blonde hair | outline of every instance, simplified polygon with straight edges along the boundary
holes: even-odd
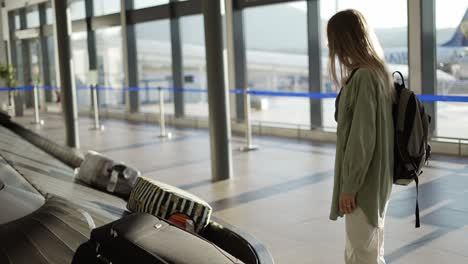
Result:
[[[389,98],[393,98],[394,91],[391,79],[385,62],[383,58],[383,52],[373,30],[367,24],[363,15],[358,10],[349,9],[337,13],[328,21],[327,28],[327,34],[329,50],[329,70],[331,78],[337,87],[344,83],[345,79],[350,74],[353,69],[363,67],[367,68],[376,75],[378,80],[384,89],[384,94]],[[340,76],[337,75],[337,71],[336,58],[339,63]]]

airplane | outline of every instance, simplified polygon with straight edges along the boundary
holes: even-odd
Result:
[[[443,44],[437,47],[437,60],[438,68],[450,73],[452,72],[451,65],[455,63],[462,58],[468,56],[468,9],[467,9],[460,23],[457,27],[454,34],[450,40]],[[388,63],[393,64],[408,64],[408,51],[406,47],[402,48],[389,48],[385,49],[385,58]],[[464,78],[468,78],[468,75],[460,77]]]

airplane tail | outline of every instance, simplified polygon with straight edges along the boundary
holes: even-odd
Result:
[[[442,46],[447,47],[468,47],[468,9],[467,9],[464,16],[462,20],[458,26],[452,38],[447,42],[442,45]]]

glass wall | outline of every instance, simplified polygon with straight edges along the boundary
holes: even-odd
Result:
[[[149,7],[166,4],[170,3],[169,2],[169,0],[134,0],[134,9],[137,9]]]
[[[38,40],[36,39],[31,39],[26,42],[28,46],[29,51],[30,75],[29,83],[36,85],[40,85],[43,81],[41,77],[42,75],[42,56],[40,44]]]
[[[51,2],[47,2],[46,7],[46,24],[53,24],[54,22],[54,17],[53,10],[51,4]]]
[[[182,46],[184,79],[184,88],[203,89],[207,89],[206,63],[204,23],[202,15],[193,15],[180,18],[180,26]],[[208,109],[207,92],[189,92],[184,93],[185,109],[186,116],[195,116],[208,117]]]
[[[16,73],[17,81],[18,86],[22,86],[26,85],[24,77],[25,71],[24,73],[25,64],[23,61],[24,56],[22,48],[22,41],[20,40],[17,40],[11,44],[15,45],[16,54],[16,58],[11,58],[16,61],[15,62]],[[25,101],[25,91],[20,91],[18,96],[14,96],[16,106],[20,105],[24,105]],[[19,115],[23,115],[23,107],[16,107],[15,109]]]
[[[69,6],[71,19],[74,20],[84,19],[86,16],[85,1],[83,0],[68,0],[68,4]]]
[[[18,11],[14,11],[14,22],[15,30],[17,30],[21,29],[21,23],[20,16]]]
[[[90,105],[90,96],[91,96],[87,81],[89,69],[89,63],[87,41],[87,32],[76,32],[71,35],[71,40],[70,42],[73,61],[74,77],[75,84],[77,91],[77,99],[78,107],[82,109],[89,109]]]
[[[257,90],[292,92],[308,92],[308,61],[306,0],[293,3],[279,4],[249,8],[244,11],[244,25],[247,54],[247,69],[248,87]],[[300,125],[310,128],[310,107],[308,98],[252,96],[252,119],[278,126],[296,126]]]
[[[468,22],[468,3],[463,0],[452,0],[449,5],[447,1],[436,0],[436,27],[437,49],[437,93],[443,95],[455,95],[468,96],[468,27],[466,26]],[[438,102],[436,108],[437,113],[436,128],[436,135],[443,137],[468,138],[468,103],[450,102]]]
[[[247,75],[248,87],[258,90],[290,92],[308,92],[307,1],[292,1],[288,3],[265,5],[244,9],[244,26],[247,55]],[[321,35],[323,92],[337,92],[338,88],[332,85],[327,69],[328,53],[326,34],[326,25],[331,16],[339,11],[352,8],[362,12],[369,24],[373,28],[383,49],[384,56],[391,71],[400,70],[408,79],[407,0],[388,1],[384,0],[337,0],[333,1],[321,1]],[[443,95],[468,95],[468,54],[467,41],[468,5],[465,0],[451,0],[449,4],[441,0],[436,0],[437,74],[437,93]],[[147,89],[140,92],[141,112],[157,112],[158,94],[154,87],[173,88],[170,25],[169,19],[136,24],[138,86]],[[127,96],[122,90],[124,80],[121,47],[122,43],[121,26],[96,30],[96,44],[99,79],[99,85],[107,89],[100,91],[100,102],[102,106],[123,109]],[[207,89],[204,22],[202,14],[180,17],[180,27],[183,58],[184,88]],[[309,98],[252,96],[252,120],[276,126],[291,126],[305,128],[310,127]],[[468,138],[468,103],[439,102],[436,108],[436,135],[442,137]],[[89,67],[86,32],[72,33],[71,41],[75,79],[78,90],[78,102],[80,107],[89,107],[90,95],[87,86]],[[185,92],[184,97],[186,116],[208,117],[207,92]],[[120,13],[121,0],[93,0],[94,16]],[[323,103],[323,113],[324,127],[335,128],[334,113],[334,99],[325,99]],[[85,0],[68,0],[72,20],[85,19]],[[46,45],[49,52],[51,86],[57,85],[56,80],[54,41],[48,36]],[[25,7],[26,15],[26,27],[39,27],[39,5]],[[168,4],[170,0],[134,0],[134,9]],[[28,82],[20,72],[22,63],[22,49],[18,45],[16,58],[20,83]],[[165,99],[169,115],[174,112],[173,94],[167,91]],[[46,6],[46,24],[53,24],[53,13],[49,1]],[[14,13],[14,28],[19,31],[21,22],[18,10]],[[32,56],[32,65],[40,65],[39,56]],[[54,94],[54,99],[59,100],[59,94]],[[388,19],[388,14],[392,14],[392,19]]]
[[[26,85],[24,78],[24,64],[23,60],[24,54],[23,56],[22,41],[20,40],[16,40],[15,42],[16,58],[15,62],[16,72],[18,84],[19,86],[23,86]]]
[[[58,87],[57,80],[55,60],[55,45],[53,36],[50,36],[46,38],[46,40],[48,53],[49,69],[50,86],[54,87]],[[59,96],[59,91],[53,91],[52,94],[52,102],[58,102],[60,101]]]
[[[155,21],[137,24],[135,25],[136,45],[137,47],[138,87],[145,89],[139,92],[140,108],[140,112],[159,112],[159,96],[158,91],[154,89],[158,87],[167,88],[172,87],[172,56],[169,20]],[[168,114],[174,113],[173,94],[165,91],[165,95],[166,109]]]
[[[126,94],[122,90],[124,80],[122,60],[122,40],[121,29],[120,25],[119,26],[101,29],[95,31],[96,37],[97,64],[98,76],[98,85],[104,88],[104,90],[99,91],[99,102],[104,107],[118,108],[124,110],[124,106],[126,98]]]
[[[31,6],[26,8],[26,22],[27,28],[30,28],[37,27],[40,25],[39,16],[38,6],[36,4],[35,6]]]
[[[119,13],[121,9],[121,1],[119,0],[93,0],[94,16],[99,16],[108,14]]]
[[[400,70],[406,79],[408,78],[408,54],[407,31],[408,24],[407,19],[407,0],[397,0],[393,1],[379,0],[370,1],[364,0],[339,0],[337,1],[321,1],[322,42],[323,84],[322,91],[327,92],[338,92],[337,87],[333,87],[327,69],[328,61],[328,54],[326,30],[327,22],[336,12],[351,8],[360,11],[366,19],[370,27],[374,29],[378,40],[383,49],[384,55],[390,71]],[[327,99],[323,101],[323,118],[325,127],[336,127],[336,123],[334,119],[334,103],[335,99]],[[391,14],[391,20],[388,14]]]

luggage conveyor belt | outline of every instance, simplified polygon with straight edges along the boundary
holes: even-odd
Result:
[[[11,222],[0,220],[0,263],[14,264],[31,263],[71,263],[71,258],[78,246],[89,238],[91,230],[120,218],[126,214],[126,201],[111,194],[74,182],[74,164],[78,164],[82,158],[64,147],[58,145],[13,122],[6,121],[0,116],[0,173],[9,170],[14,172],[16,179],[16,184],[31,194],[29,198],[35,201],[30,203],[29,214]],[[212,221],[201,235],[221,248],[248,264],[273,264],[274,262],[270,253],[259,241],[238,229],[212,216]],[[5,181],[4,177],[0,177],[0,205],[16,206],[10,202],[2,200],[1,194],[12,185],[12,181]],[[25,202],[24,197],[16,200]],[[59,157],[63,152],[65,157]],[[58,250],[63,252],[54,254]]]
[[[0,224],[4,224],[25,216],[40,208],[45,202],[44,197],[30,184],[24,179],[18,171],[7,162],[4,158],[0,156]]]
[[[75,203],[95,211],[101,215],[105,216],[112,220],[119,218],[125,210],[126,201],[114,196],[74,182],[74,170],[37,147],[33,145],[3,126],[0,126],[0,155],[20,173],[27,181],[44,195],[49,194],[56,196],[62,197]]]
[[[55,263],[71,263],[74,253],[80,244],[88,240],[91,230],[121,217],[125,207],[125,201],[113,196],[82,185],[76,184],[73,179],[74,175],[73,169],[58,160],[14,133],[5,127],[0,126],[0,187],[0,208],[2,212],[0,216],[0,263],[4,264]]]
[[[98,214],[83,210],[78,206],[65,199],[53,196],[55,197],[48,197],[44,205],[30,214],[26,216],[0,226],[0,263],[5,264],[29,264],[33,263],[50,264],[62,264],[71,263],[77,249],[80,245],[88,240],[92,229],[96,226],[107,224],[108,220],[103,218]]]

